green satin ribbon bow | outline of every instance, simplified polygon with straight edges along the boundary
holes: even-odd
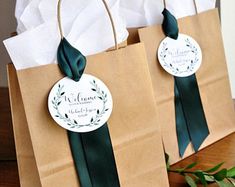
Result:
[[[183,157],[185,151],[189,143],[192,142],[193,147],[196,152],[209,134],[209,131],[204,112],[200,96],[200,94],[197,82],[196,75],[194,74],[187,77],[174,77],[174,81],[175,83],[174,87],[175,97],[175,106],[176,126],[177,136],[180,156]],[[176,18],[166,9],[162,11],[164,18],[162,26],[163,31],[165,35],[171,38],[176,39],[178,38],[179,29],[178,28],[178,24]]]
[[[120,187],[120,185],[117,170],[113,151],[112,144],[110,137],[107,122],[101,127],[95,131],[84,133],[79,133],[68,131],[68,136],[76,170],[79,177],[79,180],[81,187]],[[67,76],[75,81],[79,81],[84,71],[86,64],[86,57],[82,55],[82,53],[70,45],[70,43],[64,38],[62,38],[57,53],[57,58],[59,66],[62,72]]]
[[[62,72],[67,76],[75,81],[79,81],[85,69],[86,63],[86,59],[79,50],[78,50],[72,46],[71,45],[65,38],[62,38],[58,48],[57,58],[59,66]]]
[[[176,39],[178,38],[179,29],[178,28],[178,24],[176,19],[168,10],[164,8],[163,12],[162,13],[164,17],[162,25],[163,31],[165,35],[171,38]]]

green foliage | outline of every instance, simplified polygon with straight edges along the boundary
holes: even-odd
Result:
[[[207,186],[207,184],[204,173],[203,171],[195,171],[195,175],[199,178],[200,182],[204,185],[202,186]]]
[[[221,181],[225,179],[227,176],[227,169],[223,169],[219,171],[213,175],[214,177],[217,181]]]
[[[188,165],[188,166],[185,167],[185,169],[191,169],[197,165],[197,162],[193,162],[193,163]]]
[[[210,173],[217,171],[224,163],[223,161],[222,163],[218,164],[215,166],[205,171],[205,172]]]
[[[227,171],[227,177],[232,178],[234,178],[235,180],[235,167],[232,168]]]
[[[168,154],[166,152],[165,155],[165,159],[167,167],[167,171],[170,172],[178,173],[180,175],[184,176],[185,180],[190,187],[197,187],[197,183],[201,183],[204,187],[207,187],[209,183],[215,183],[220,187],[235,187],[235,167],[228,169],[222,168],[224,169],[220,169],[221,167],[224,163],[220,163],[216,165],[211,168],[204,170],[192,170],[196,165],[197,167],[197,162],[194,162],[182,168],[172,169],[170,166],[170,161],[169,163],[170,158]]]
[[[186,181],[189,186],[193,187],[197,187],[197,185],[193,178],[188,175],[186,175],[185,178]]]
[[[228,183],[224,181],[216,181],[216,183],[217,183],[219,187],[233,187],[235,186],[231,183]]]

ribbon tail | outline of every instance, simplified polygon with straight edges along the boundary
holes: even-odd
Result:
[[[176,128],[177,136],[179,151],[180,157],[183,157],[184,154],[186,149],[190,142],[190,138],[188,129],[187,124],[186,122],[184,113],[183,108],[180,97],[179,91],[176,84],[174,85],[175,99],[175,110]]]
[[[88,166],[92,181],[93,187],[120,187],[120,185],[117,170],[111,141],[108,128],[107,123],[95,131],[90,132],[81,134],[83,144],[86,157],[88,161]]]
[[[83,187],[120,187],[120,185],[117,170],[111,141],[108,128],[107,123],[95,131],[84,133],[78,134],[80,133],[72,132],[68,131],[68,135],[73,157],[75,164],[77,173],[79,177],[80,185]]]
[[[204,112],[200,96],[200,94],[195,74],[191,75],[192,76],[181,78],[182,77],[177,77],[175,78],[175,82],[179,91],[185,116],[185,117],[188,127],[189,134],[195,151],[197,152],[201,145],[209,134],[209,131]]]
[[[73,158],[74,161],[77,174],[79,177],[79,181],[81,186],[84,187],[93,187],[91,180],[90,175],[87,164],[87,161],[85,155],[84,149],[81,138],[81,135],[78,133],[70,131],[67,131],[70,145]]]

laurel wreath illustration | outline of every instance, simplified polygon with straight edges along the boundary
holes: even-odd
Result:
[[[110,108],[106,108],[107,97],[107,93],[106,93],[98,87],[98,86],[95,80],[94,80],[89,83],[92,85],[91,91],[95,92],[97,95],[98,99],[100,99],[101,100],[103,105],[101,110],[97,109],[95,115],[91,117],[90,122],[90,123],[83,125],[79,124],[79,121],[75,120],[76,119],[71,119],[67,113],[62,114],[59,109],[60,104],[62,103],[62,99],[65,94],[65,91],[63,91],[64,85],[58,85],[58,89],[55,96],[51,102],[52,102],[53,107],[56,111],[56,113],[55,117],[60,119],[64,121],[71,129],[75,128],[90,127],[99,125],[100,119],[109,109]]]
[[[199,61],[198,56],[198,51],[197,47],[192,44],[188,38],[186,40],[185,38],[186,47],[188,47],[194,55],[194,59],[192,59],[190,65],[188,65],[186,69],[180,69],[177,67],[175,67],[171,62],[170,64],[166,62],[167,53],[169,48],[168,47],[166,42],[163,43],[163,49],[160,54],[160,57],[163,63],[164,63],[163,65],[169,69],[175,74],[179,74],[192,72],[194,70],[195,66],[198,62]]]

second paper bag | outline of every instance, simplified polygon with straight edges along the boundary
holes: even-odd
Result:
[[[217,8],[209,11],[204,12],[197,15],[184,18],[178,20],[179,29],[182,34],[186,34],[194,38],[198,42],[202,52],[202,64],[196,74],[199,90],[204,111],[209,130],[209,135],[202,144],[200,148],[201,149],[209,145],[234,132],[235,128],[235,116],[229,83],[223,45],[220,28],[220,23]],[[161,25],[140,29],[139,32],[140,40],[145,44],[153,88],[155,96],[157,109],[157,123],[161,128],[165,151],[170,155],[172,164],[182,159],[179,155],[176,130],[174,96],[174,80],[173,76],[167,73],[159,64],[157,56],[157,50],[161,42],[165,37]],[[183,158],[184,158],[194,153],[193,147],[189,144]]]

